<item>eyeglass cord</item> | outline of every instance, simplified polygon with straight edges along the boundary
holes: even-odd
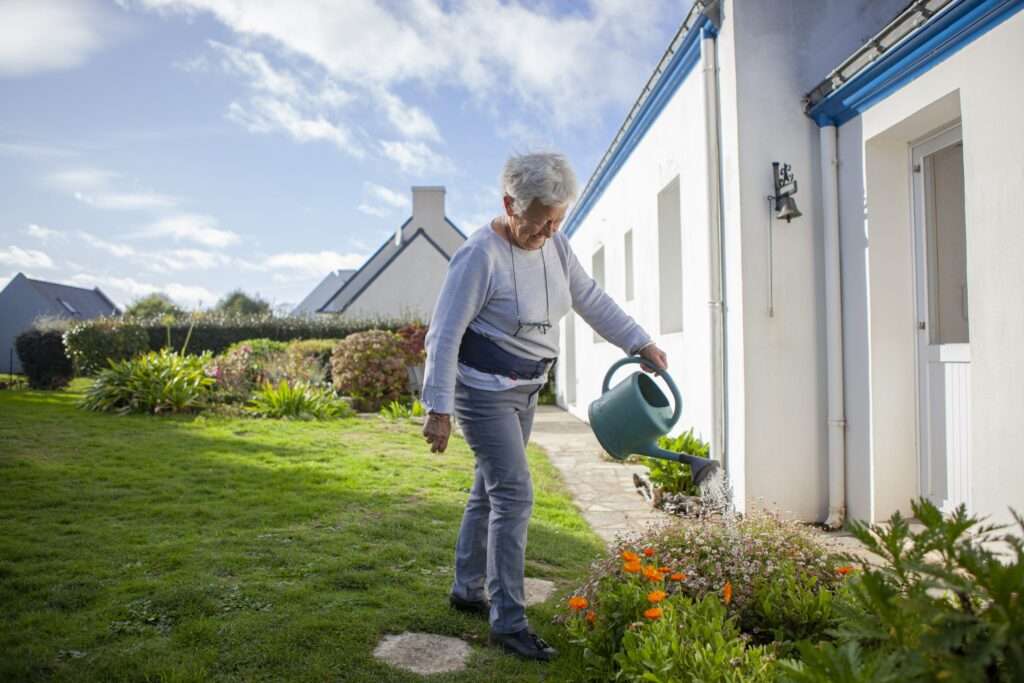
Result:
[[[545,296],[546,312],[545,323],[534,323],[529,325],[537,326],[542,329],[542,333],[546,334],[547,330],[550,326],[550,312],[546,261],[542,244],[542,246],[540,250],[544,275]],[[513,274],[513,281],[517,321],[519,322],[520,328],[524,325],[521,320],[518,302],[518,293],[515,266],[515,260],[510,227],[506,224]]]

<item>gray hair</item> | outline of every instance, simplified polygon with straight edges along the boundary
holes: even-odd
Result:
[[[535,198],[548,207],[567,205],[577,197],[577,180],[568,160],[564,155],[556,153],[533,153],[522,155],[514,155],[507,160],[502,173],[501,182],[504,193],[513,198],[513,212],[521,216]]]

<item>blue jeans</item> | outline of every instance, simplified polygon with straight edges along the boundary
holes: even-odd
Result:
[[[488,391],[471,388],[457,382],[455,392],[455,412],[466,440],[476,455],[475,478],[465,509],[456,549],[453,594],[465,600],[491,599],[490,626],[495,633],[513,633],[528,627],[525,611],[524,574],[527,529],[533,503],[532,481],[527,464],[525,447],[530,435],[538,394],[543,385],[527,385],[501,391]]]

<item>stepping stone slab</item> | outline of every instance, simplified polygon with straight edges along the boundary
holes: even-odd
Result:
[[[547,580],[527,577],[524,581],[524,589],[526,601],[526,605],[529,606],[545,602],[552,594],[555,588],[555,584]]]
[[[373,652],[374,657],[395,667],[423,675],[458,671],[464,669],[471,650],[469,644],[460,639],[432,634],[407,632],[401,634],[385,636]]]

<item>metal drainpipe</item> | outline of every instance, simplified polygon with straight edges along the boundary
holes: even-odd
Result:
[[[708,212],[711,334],[712,338],[711,361],[712,379],[712,425],[711,456],[722,463],[726,473],[730,475],[727,448],[727,391],[725,353],[725,332],[724,242],[721,201],[721,164],[717,44],[713,31],[706,31],[701,41],[701,54],[704,90],[706,145],[706,152],[708,167]]]
[[[820,127],[820,159],[824,216],[825,283],[828,420],[828,487],[829,509],[825,525],[835,530],[844,524],[846,513],[845,490],[845,437],[846,427],[844,401],[841,277],[840,266],[837,127],[829,125]]]

